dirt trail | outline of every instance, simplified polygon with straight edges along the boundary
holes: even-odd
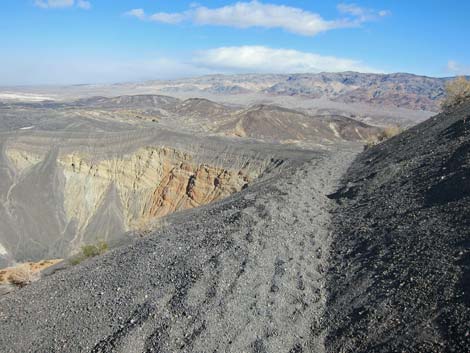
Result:
[[[4,352],[25,352],[36,351],[59,352],[280,352],[324,352],[324,326],[322,322],[326,302],[325,279],[330,242],[330,209],[335,204],[325,196],[336,190],[340,178],[356,154],[346,150],[335,152],[312,152],[312,159],[297,166],[288,166],[279,174],[264,177],[243,191],[219,202],[196,209],[175,214],[167,218],[165,227],[148,238],[115,250],[100,258],[89,261],[66,272],[57,273],[18,292],[0,299],[0,346]]]

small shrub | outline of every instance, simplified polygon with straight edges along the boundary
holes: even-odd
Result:
[[[396,125],[388,125],[379,133],[375,135],[371,135],[366,139],[365,143],[365,149],[371,148],[372,147],[397,135],[401,133],[403,130],[400,126]]]
[[[401,133],[403,130],[400,126],[396,125],[392,125],[385,127],[382,133],[382,140],[386,140],[391,138]]]
[[[94,244],[87,245],[83,245],[81,248],[81,253],[75,257],[69,260],[70,264],[75,265],[79,264],[80,263],[84,260],[88,258],[95,257],[104,254],[108,249],[109,248],[107,243],[103,241],[99,241],[98,243]]]
[[[23,264],[13,269],[10,274],[8,278],[9,282],[19,287],[23,287],[38,279],[38,274],[37,274],[33,272],[28,264]]]
[[[379,135],[369,135],[365,141],[366,145],[365,146],[366,149],[370,148],[378,144],[379,143],[378,136]]]
[[[100,255],[104,253],[108,250],[108,246],[106,242],[101,241],[94,245],[86,245],[82,246],[82,251],[83,255],[87,258],[90,257],[94,257]]]
[[[470,81],[465,77],[461,76],[453,80],[446,85],[446,98],[441,105],[444,110],[455,107],[461,104],[470,99]]]
[[[80,255],[74,257],[70,259],[69,258],[69,263],[74,266],[79,264],[85,259]]]

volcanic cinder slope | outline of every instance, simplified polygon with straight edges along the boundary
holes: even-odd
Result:
[[[451,112],[439,115],[392,139],[363,153],[353,162],[359,146],[350,144],[321,151],[306,151],[302,158],[290,158],[285,168],[269,170],[242,191],[209,205],[173,214],[165,218],[165,225],[148,236],[70,269],[49,276],[21,290],[0,298],[0,346],[4,352],[203,352],[209,351],[246,352],[312,352],[467,351],[470,346],[469,274],[470,270],[468,160],[470,133],[464,120],[470,113],[470,103]]]
[[[330,295],[327,305],[330,315],[327,345],[331,351],[378,352],[465,352],[470,350],[470,222],[468,217],[470,209],[470,102],[451,112],[439,115],[360,155],[344,177],[342,189],[330,196],[341,203],[333,218],[336,235],[332,245],[330,271],[327,279]]]
[[[306,152],[304,161],[293,162],[281,171],[266,174],[241,192],[213,204],[166,217],[166,227],[143,239],[110,252],[103,257],[46,278],[2,299],[0,346],[12,351],[128,352],[223,351],[285,351],[302,349],[322,351],[324,332],[321,328],[321,316],[326,298],[324,276],[327,263],[330,219],[327,210],[331,202],[324,194],[334,191],[335,180],[343,173],[354,152]],[[47,312],[48,318],[43,320],[25,306],[30,295],[40,298],[47,293],[48,300],[34,300],[36,313]],[[14,342],[20,326],[31,334],[28,339]]]

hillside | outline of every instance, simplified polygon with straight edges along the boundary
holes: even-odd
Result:
[[[404,107],[415,110],[439,111],[439,104],[444,95],[445,80],[406,74],[392,74],[388,75],[368,74],[362,74],[351,72],[344,73],[325,73],[314,75],[293,75],[286,80],[266,90],[267,92],[276,94],[303,95],[315,98],[325,97],[339,102],[352,103],[362,102],[388,106]]]
[[[463,119],[470,117],[470,103],[452,112],[439,115],[360,155],[345,175],[342,190],[331,196],[341,204],[333,217],[337,235],[332,245],[332,260],[328,282],[330,294],[328,305],[332,321],[327,343],[331,351],[377,352],[406,351],[420,352],[445,351],[464,352],[470,347],[470,333],[468,325],[470,321],[470,223],[468,219],[470,208],[470,124]]]
[[[106,108],[110,109],[127,108],[143,108],[147,109],[152,108],[168,109],[179,103],[178,99],[166,96],[146,94],[148,95],[130,95],[114,97],[93,97],[81,99],[73,102],[72,106],[92,108]]]
[[[326,298],[324,272],[328,255],[329,233],[327,227],[330,221],[328,211],[331,201],[325,196],[334,190],[337,179],[344,171],[355,152],[338,151],[334,153],[305,151],[302,159],[293,160],[293,154],[275,170],[265,174],[245,189],[221,201],[192,210],[173,214],[163,220],[164,226],[146,237],[68,270],[57,273],[16,292],[0,298],[0,346],[14,352],[40,351],[49,352],[142,352],[215,351],[235,352],[246,351],[323,351],[323,331],[318,329]]]
[[[0,12],[0,202],[0,353],[470,353],[470,53],[466,44],[470,35],[470,1],[335,1],[261,0],[175,1],[31,0],[3,1]]]
[[[270,141],[290,142],[295,141],[308,141],[315,142],[319,144],[330,144],[335,141],[347,140],[354,141],[364,141],[370,136],[377,134],[381,130],[363,123],[341,116],[328,115],[318,116],[311,116],[301,112],[272,105],[257,105],[244,110],[240,111],[233,115],[229,121],[218,128],[218,131],[230,135],[254,138]]]
[[[96,98],[87,106],[63,105],[8,104],[4,109],[12,114],[37,110],[46,119],[30,130],[3,131],[0,160],[0,227],[0,263],[65,257],[77,251],[81,245],[104,239],[116,247],[104,255],[74,266],[57,264],[47,269],[42,279],[16,291],[4,287],[0,299],[0,347],[12,352],[43,351],[47,352],[222,351],[313,351],[317,352],[464,351],[470,346],[470,305],[469,190],[470,129],[464,119],[470,117],[470,103],[436,116],[379,145],[357,155],[364,147],[355,141],[374,128],[340,115],[311,116],[303,112],[272,105],[235,108],[201,99],[172,102],[164,120],[135,126],[118,111],[139,112],[140,97]],[[177,125],[188,120],[210,122],[211,117],[220,124],[219,137],[165,129],[165,118]],[[70,112],[86,110],[88,125],[102,128],[93,133],[73,129]],[[293,139],[310,141],[310,149],[279,143]],[[50,129],[63,118],[72,125],[62,131]],[[120,108],[105,114],[109,99]],[[161,102],[159,97],[144,97],[144,104]],[[220,135],[238,132],[242,136],[228,138]]]
[[[468,104],[453,112],[439,115],[392,139],[361,154],[350,164],[359,148],[348,146],[321,152],[306,152],[302,159],[286,156],[290,163],[265,173],[248,187],[219,202],[165,217],[164,226],[146,237],[70,269],[50,275],[23,289],[0,298],[0,346],[15,352],[35,351],[60,352],[206,351],[377,352],[465,351],[470,345],[470,336],[467,324],[470,319],[469,287],[470,259],[468,209],[470,194],[467,184],[470,132],[462,121],[470,112]]]

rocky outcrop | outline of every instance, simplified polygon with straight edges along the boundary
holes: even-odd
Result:
[[[0,286],[3,285],[11,284],[11,280],[12,274],[14,274],[16,270],[24,267],[34,274],[38,273],[62,261],[61,259],[52,259],[50,260],[45,260],[38,262],[28,262],[23,264],[19,264],[13,267],[5,268],[0,270]]]

